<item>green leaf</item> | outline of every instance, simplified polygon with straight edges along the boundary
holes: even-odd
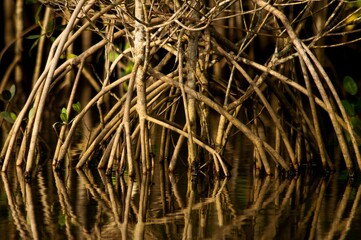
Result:
[[[40,13],[42,13],[43,5],[40,5],[37,10],[34,18],[35,19],[35,23],[39,25],[41,27]]]
[[[65,227],[66,221],[66,215],[64,214],[59,214],[58,219],[58,224],[63,227],[64,225]]]
[[[9,90],[11,94],[11,98],[15,96],[16,88],[15,84],[13,84],[10,88],[10,90]]]
[[[76,57],[78,56],[72,53],[68,53],[70,54],[67,54],[67,59],[71,59]]]
[[[126,75],[132,72],[133,68],[133,63],[132,62],[128,62],[128,63],[125,69],[125,75]]]
[[[120,54],[115,50],[111,50],[113,51],[110,51],[108,57],[110,62],[114,62],[115,61],[117,57],[119,57]]]
[[[31,36],[27,36],[26,39],[32,40],[33,39],[38,39],[42,36],[40,35],[29,35]]]
[[[68,116],[66,108],[63,107],[61,111],[60,118],[64,123],[68,123]]]
[[[129,84],[125,83],[123,85],[124,90],[127,92],[128,90],[128,85]]]
[[[31,108],[28,114],[28,119],[31,119],[34,115],[34,108]]]
[[[72,104],[72,108],[73,108],[75,112],[79,113],[81,110],[81,105],[79,101],[76,103]]]
[[[358,87],[357,84],[352,77],[348,76],[346,76],[343,80],[343,87],[345,91],[352,95],[356,95],[357,91],[358,91]]]
[[[113,186],[116,186],[117,177],[113,174],[111,177],[112,182]]]
[[[17,116],[14,112],[10,112],[10,116],[12,120],[13,118],[13,121],[15,121],[17,117]]]
[[[346,100],[341,100],[342,104],[343,105],[345,110],[347,114],[347,115],[352,116],[356,115],[355,114],[355,105]]]
[[[4,112],[1,112],[1,114],[4,120],[10,123],[14,123],[15,119],[16,119],[16,115],[15,113],[11,113],[6,111],[2,111]]]
[[[124,50],[126,50],[130,48],[131,46],[129,42],[126,42],[124,46]]]

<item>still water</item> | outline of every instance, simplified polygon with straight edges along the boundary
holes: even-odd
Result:
[[[327,177],[322,177],[311,172],[294,178],[286,178],[278,176],[262,177],[256,175],[249,160],[242,154],[237,153],[230,157],[233,163],[232,177],[228,179],[210,179],[205,175],[200,176],[197,184],[189,183],[187,173],[177,172],[173,175],[167,176],[159,169],[159,163],[155,163],[153,172],[139,180],[134,182],[128,180],[127,176],[119,176],[114,173],[112,177],[105,176],[104,171],[67,169],[63,174],[54,173],[50,167],[38,171],[30,183],[24,183],[22,170],[17,169],[1,174],[0,185],[0,239],[218,239],[358,239],[361,234],[361,208],[360,204],[361,186],[357,181],[349,182],[346,172],[339,172]]]

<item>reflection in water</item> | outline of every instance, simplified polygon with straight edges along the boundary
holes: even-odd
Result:
[[[214,239],[349,239],[360,234],[361,230],[358,224],[361,216],[360,205],[361,189],[360,184],[348,183],[337,175],[326,178],[314,177],[307,175],[289,179],[283,179],[279,177],[264,177],[254,176],[252,172],[244,173],[230,179],[209,179],[203,176],[196,182],[189,182],[190,176],[186,175],[149,174],[136,181],[114,174],[111,178],[102,171],[81,170],[64,172],[61,176],[50,169],[39,171],[31,183],[25,183],[22,172],[19,168],[13,175],[1,174],[0,197],[0,205],[1,209],[0,222],[1,239]]]

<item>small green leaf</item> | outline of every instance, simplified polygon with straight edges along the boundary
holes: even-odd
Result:
[[[14,112],[10,112],[10,116],[12,120],[13,118],[13,121],[15,121],[17,117],[17,116]]]
[[[357,93],[358,89],[357,83],[356,83],[352,77],[348,76],[346,76],[343,80],[343,86],[346,92],[347,92],[352,95],[355,95]]]
[[[58,219],[58,224],[63,227],[64,225],[65,227],[66,221],[66,215],[64,214],[59,214]]]
[[[124,90],[127,92],[128,90],[128,85],[129,84],[125,83],[123,85]]]
[[[73,108],[75,112],[79,113],[81,110],[81,105],[79,101],[76,103],[72,104],[72,108]]]
[[[4,120],[10,123],[14,123],[14,122],[16,118],[16,117],[15,113],[10,113],[6,111],[2,111],[4,112],[1,112],[1,114]],[[15,116],[15,119],[12,118]]]
[[[71,59],[77,57],[77,55],[70,53],[68,54],[67,55],[67,59]]]
[[[37,10],[34,18],[36,23],[41,27],[41,23],[39,15],[40,15],[41,12],[42,14],[43,5],[40,5]]]
[[[114,62],[115,61],[118,56],[119,58],[119,53],[117,51],[113,50],[114,51],[110,51],[108,57],[110,62]]]
[[[347,115],[352,116],[356,115],[355,114],[355,105],[346,100],[343,100],[341,101],[343,106],[344,106],[345,112],[346,110]]]
[[[13,84],[10,88],[10,90],[9,90],[11,94],[11,97],[14,97],[15,96],[16,88],[15,84]]]
[[[66,108],[63,107],[61,111],[60,118],[64,123],[68,123],[68,116]]]
[[[129,42],[125,42],[127,43],[124,45],[124,50],[126,50],[130,48],[131,46]]]
[[[113,174],[111,177],[112,183],[114,187],[116,185],[117,177]]]
[[[31,108],[28,114],[28,119],[31,119],[34,115],[34,108]]]
[[[125,75],[126,75],[132,72],[133,68],[133,63],[132,62],[128,62],[128,63],[125,69]]]
[[[31,36],[27,36],[26,39],[32,40],[33,39],[38,39],[42,36],[40,35],[29,35]]]

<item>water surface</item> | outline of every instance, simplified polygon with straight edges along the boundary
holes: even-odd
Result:
[[[241,158],[242,154],[232,155],[233,166],[231,179],[210,178],[206,175],[200,175],[196,183],[189,182],[188,173],[179,171],[169,176],[164,174],[156,162],[154,171],[136,181],[130,181],[126,176],[120,176],[114,172],[110,178],[102,171],[69,169],[59,174],[52,171],[51,167],[38,171],[30,183],[24,183],[22,170],[16,169],[1,174],[0,187],[0,227],[1,239],[356,239],[361,233],[361,209],[360,204],[361,188],[358,181],[349,182],[346,172],[339,172],[326,177],[311,173],[292,178],[277,176],[256,176],[248,159]]]

